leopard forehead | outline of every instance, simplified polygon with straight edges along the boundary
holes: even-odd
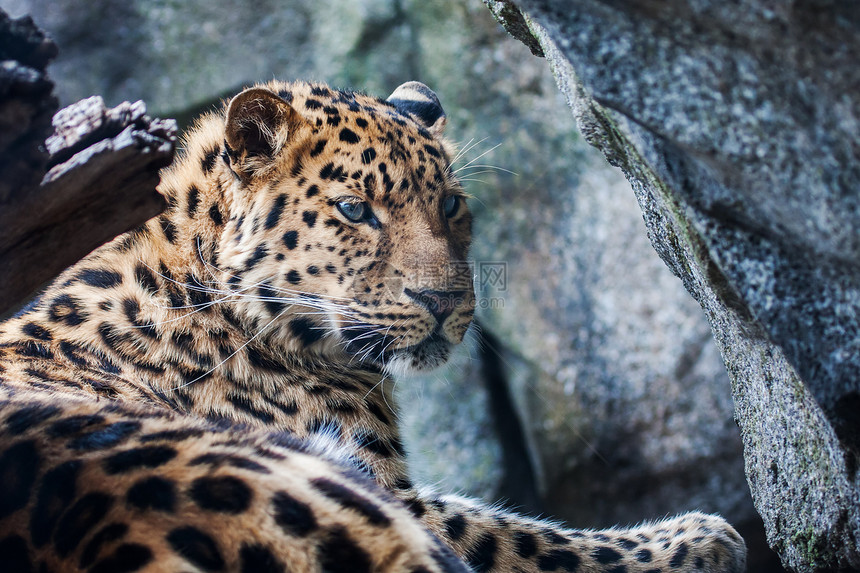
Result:
[[[324,85],[302,84],[268,84],[270,88],[294,108],[310,126],[299,145],[295,145],[282,157],[277,182],[290,181],[300,188],[315,184],[319,187],[333,186],[350,191],[363,198],[396,209],[421,201],[428,205],[436,195],[459,191],[459,184],[449,169],[450,145],[446,140],[437,138],[412,115],[381,99],[354,92],[333,90]]]

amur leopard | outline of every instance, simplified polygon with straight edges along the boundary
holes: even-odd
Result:
[[[578,530],[523,516],[472,499],[423,491],[409,479],[387,375],[441,365],[469,327],[475,305],[471,278],[421,272],[466,260],[472,220],[464,193],[451,168],[452,146],[443,137],[446,116],[434,92],[419,82],[405,83],[386,100],[316,84],[274,82],[244,90],[219,111],[202,117],[186,137],[183,155],[163,172],[159,189],[169,204],[164,214],[101,247],[61,275],[32,306],[0,326],[0,555],[3,571],[44,572],[216,571],[329,573],[398,572],[743,572],[746,546],[733,528],[720,517],[695,512],[629,529]]]

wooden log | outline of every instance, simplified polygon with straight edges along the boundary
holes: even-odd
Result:
[[[148,118],[143,102],[127,103],[108,109],[100,97],[87,98],[53,115],[53,134],[46,138],[43,116],[57,107],[44,68],[52,53],[43,34],[41,42],[30,19],[10,20],[0,10],[0,318],[12,314],[49,281],[97,247],[125,231],[135,228],[164,209],[165,201],[155,189],[159,180],[158,171],[172,161],[176,140],[176,122]]]
[[[108,110],[97,95],[62,110],[55,116],[55,132],[45,143],[51,154],[47,165],[51,167],[39,186],[27,192],[18,193],[0,212],[0,258],[3,270],[0,274],[0,308],[8,310],[21,304],[42,285],[97,247],[125,231],[132,229],[161,212],[165,205],[164,199],[155,189],[159,180],[158,171],[172,160],[176,136],[176,125],[172,120],[152,120],[145,115],[143,102],[125,103]]]

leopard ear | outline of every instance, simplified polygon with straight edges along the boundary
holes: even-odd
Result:
[[[442,136],[447,120],[445,113],[435,92],[423,83],[415,81],[410,81],[399,86],[386,100],[393,105],[400,111],[411,115],[429,130],[435,136]]]
[[[231,161],[231,167],[235,172],[258,173],[264,169],[294,135],[295,131],[304,120],[287,102],[271,90],[263,88],[249,88],[234,97],[228,105],[225,132],[225,139]]]

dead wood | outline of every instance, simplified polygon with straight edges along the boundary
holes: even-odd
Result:
[[[97,95],[81,101],[55,113],[57,103],[44,68],[57,49],[27,18],[12,21],[0,10],[0,317],[15,311],[42,286],[97,247],[125,231],[133,229],[162,211],[166,202],[156,190],[159,169],[171,163],[176,143],[176,122],[148,118],[143,102],[121,104],[109,109]]]

